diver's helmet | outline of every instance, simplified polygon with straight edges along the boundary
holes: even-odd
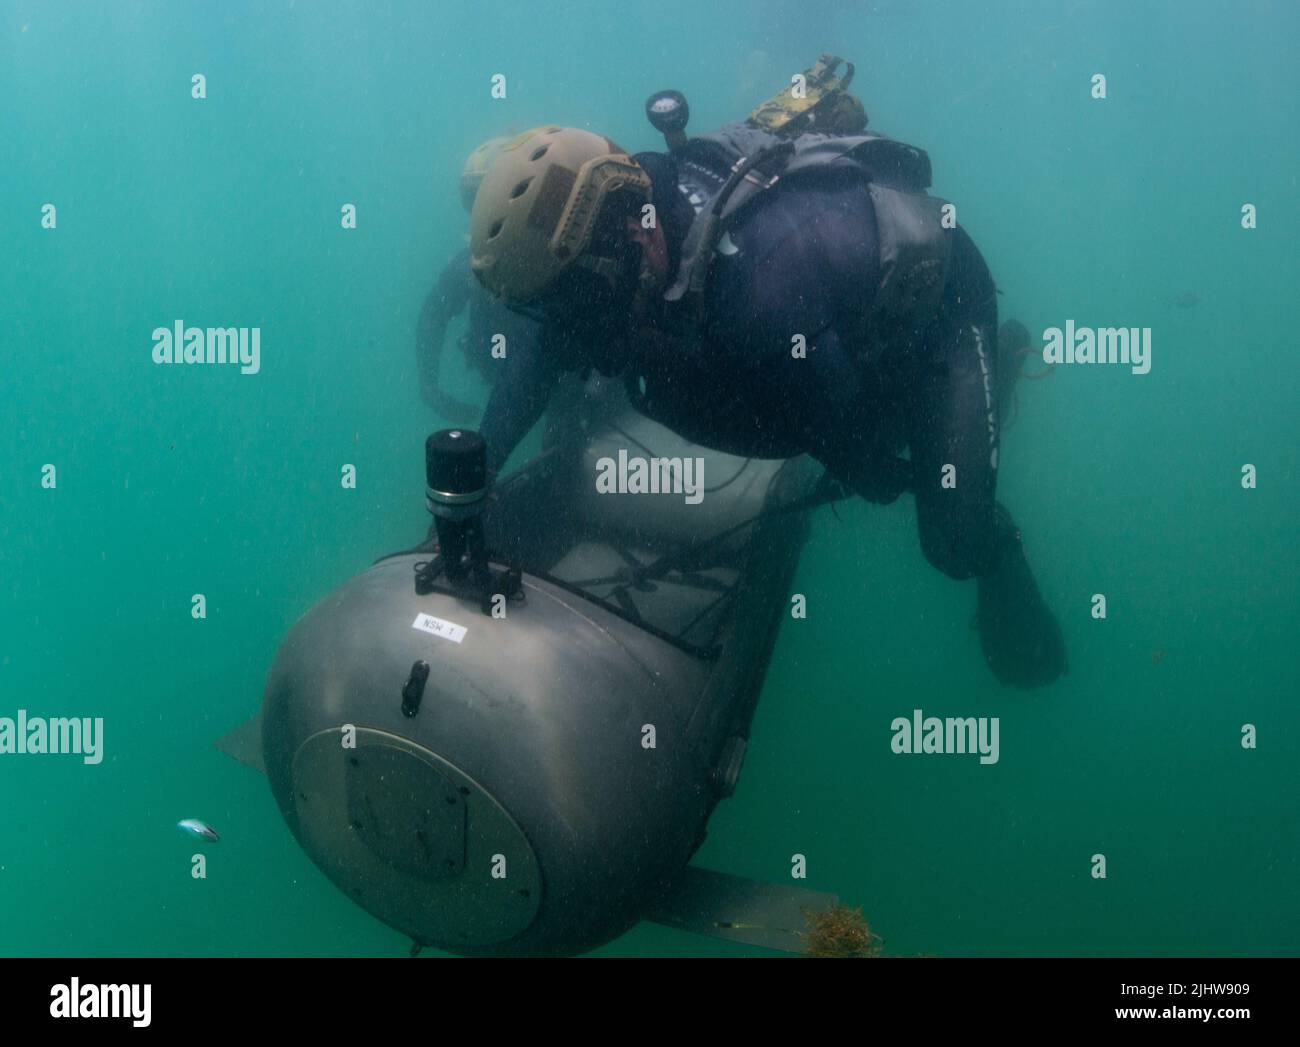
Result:
[[[500,136],[487,140],[474,149],[465,160],[460,177],[460,189],[461,201],[466,211],[472,211],[477,193],[488,170],[504,145],[510,140],[506,137]]]
[[[533,303],[552,292],[562,276],[577,269],[592,273],[611,286],[625,278],[626,261],[619,256],[618,224],[623,214],[633,214],[651,199],[651,182],[648,175],[622,148],[608,138],[583,130],[550,125],[527,130],[505,144],[483,181],[473,207],[471,223],[471,267],[482,284],[495,295],[515,304]]]

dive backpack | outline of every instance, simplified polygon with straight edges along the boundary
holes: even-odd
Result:
[[[942,219],[947,202],[925,192],[931,184],[931,164],[925,151],[873,132],[850,136],[807,133],[788,139],[739,121],[690,140],[673,153],[681,171],[705,176],[693,178],[691,200],[697,212],[686,236],[676,279],[663,295],[667,301],[686,300],[696,321],[704,321],[703,295],[712,259],[724,234],[767,193],[781,183],[851,170],[858,174],[872,201],[878,228],[881,276],[873,297],[869,326],[882,333],[932,317],[940,302],[951,248]]]

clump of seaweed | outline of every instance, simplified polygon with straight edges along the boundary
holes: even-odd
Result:
[[[882,951],[879,937],[871,932],[860,908],[837,905],[825,911],[802,911],[810,929],[802,935],[806,944],[804,955],[808,957],[868,958],[879,956]]]

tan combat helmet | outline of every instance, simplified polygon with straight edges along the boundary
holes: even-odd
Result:
[[[611,194],[629,192],[640,202],[649,202],[652,187],[648,176],[621,147],[603,136],[577,129],[548,125],[527,130],[507,143],[496,158],[479,189],[472,213],[470,238],[472,270],[492,294],[512,302],[527,303],[545,295],[562,273],[575,264],[591,270],[613,282],[622,274],[614,259],[595,256],[589,250],[600,213]]]
[[[504,135],[490,139],[482,143],[469,154],[462,168],[459,185],[462,203],[466,211],[471,211],[478,191],[487,171],[503,147],[510,139]]]

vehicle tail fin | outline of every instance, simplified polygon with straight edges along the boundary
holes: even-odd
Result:
[[[822,912],[838,904],[838,896],[797,887],[762,883],[724,873],[688,865],[677,877],[646,918],[662,925],[785,952],[804,953],[806,945],[803,935],[808,925],[803,912]]]
[[[215,741],[214,745],[220,751],[264,775],[266,771],[262,749],[262,719],[260,710],[254,716]]]

